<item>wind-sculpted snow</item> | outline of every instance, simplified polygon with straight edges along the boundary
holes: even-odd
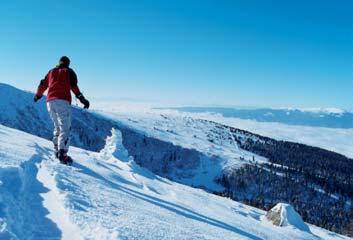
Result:
[[[42,183],[37,180],[36,177],[38,170],[34,163],[41,161],[38,155],[34,155],[29,159],[18,167],[16,168],[0,168],[0,180],[2,184],[0,188],[0,194],[1,212],[0,216],[2,224],[3,231],[0,230],[0,239],[27,239],[31,240],[52,239],[61,239],[61,232],[55,223],[46,217],[49,212],[43,205],[43,199],[40,194],[46,193],[50,189],[45,188]]]
[[[97,239],[101,240],[126,239],[152,240],[159,239],[223,239],[289,239],[349,239],[309,224],[311,234],[292,227],[276,227],[264,218],[266,212],[249,206],[196,189],[175,183],[158,176],[136,164],[122,147],[123,136],[117,129],[113,131],[102,151],[98,153],[75,148],[71,152],[75,161],[72,167],[59,164],[54,158],[49,141],[0,125],[0,196],[0,239],[17,239],[22,240],[33,239]],[[121,161],[114,156],[122,156],[125,160]]]
[[[62,235],[62,231],[58,228],[57,224],[46,216],[50,213],[43,204],[44,200],[42,194],[46,193],[50,190],[44,186],[36,177],[38,172],[38,165],[42,160],[42,156],[37,151],[39,144],[47,143],[47,141],[10,129],[8,129],[0,125],[0,204],[0,239],[24,239],[33,240],[60,239]]]

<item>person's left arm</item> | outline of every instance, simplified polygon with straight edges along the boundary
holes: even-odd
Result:
[[[88,109],[90,104],[88,100],[86,99],[85,98],[81,92],[78,86],[78,82],[76,73],[70,68],[69,67],[70,78],[70,82],[71,90],[84,106],[84,108]]]
[[[74,96],[79,96],[77,95],[81,94],[80,90],[78,86],[78,81],[76,73],[70,68],[69,69],[70,79],[70,83],[71,91],[76,95]]]

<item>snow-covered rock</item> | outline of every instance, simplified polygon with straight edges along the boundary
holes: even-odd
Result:
[[[271,221],[274,225],[282,227],[290,226],[306,232],[310,233],[310,229],[307,224],[303,221],[301,217],[290,204],[282,203],[278,203],[278,204],[268,211],[266,215],[267,219]]]

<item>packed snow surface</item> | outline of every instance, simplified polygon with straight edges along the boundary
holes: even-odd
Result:
[[[311,233],[290,227],[275,227],[265,217],[265,212],[243,204],[161,178],[135,164],[122,145],[120,131],[113,130],[103,150],[98,153],[72,147],[70,152],[75,162],[72,166],[61,165],[53,156],[51,142],[4,126],[0,125],[0,239],[24,239],[28,240],[55,239],[149,239],[153,240],[160,239],[314,239],[349,239],[309,224]]]

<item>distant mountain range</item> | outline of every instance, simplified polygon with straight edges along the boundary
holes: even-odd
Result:
[[[189,112],[198,113],[209,112],[222,114],[224,117],[228,117],[244,119],[250,119],[262,122],[277,122],[292,125],[312,126],[316,127],[339,128],[353,128],[353,111],[347,111],[339,109],[295,109],[289,108],[277,109],[267,108],[251,109],[239,108],[217,107],[181,107],[177,108],[171,108],[184,112]]]

